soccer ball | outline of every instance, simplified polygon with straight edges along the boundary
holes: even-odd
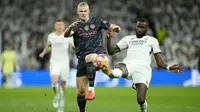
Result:
[[[108,58],[104,55],[98,55],[94,58],[93,63],[97,68],[101,69],[103,66],[104,65],[108,65]]]

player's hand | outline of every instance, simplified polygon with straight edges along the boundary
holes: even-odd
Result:
[[[119,31],[120,33],[121,28],[118,26],[116,26],[113,30],[113,31],[118,33]]]
[[[177,64],[170,66],[169,69],[171,72],[174,72],[179,74],[183,72],[184,71],[184,67],[181,66]]]
[[[45,54],[43,52],[38,55],[40,56],[38,57],[43,58]]]
[[[72,28],[76,27],[80,22],[81,21],[76,21],[74,22],[68,27]]]
[[[111,38],[113,33],[113,31],[109,30],[107,30],[106,33],[107,38]]]

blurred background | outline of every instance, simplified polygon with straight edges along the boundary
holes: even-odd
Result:
[[[148,34],[153,36],[159,40],[162,51],[162,55],[167,64],[180,64],[190,71],[195,69],[197,74],[198,73],[196,69],[198,69],[198,60],[200,56],[200,0],[128,0],[114,1],[100,0],[102,1],[94,0],[83,0],[90,5],[90,16],[99,16],[108,21],[115,24],[118,24],[122,29],[120,33],[114,35],[113,40],[114,43],[118,42],[122,37],[132,34],[135,34],[135,27],[137,19],[141,17],[144,17],[148,19],[150,24],[150,28]],[[54,22],[58,19],[64,19],[66,27],[79,18],[76,13],[76,7],[80,0],[9,0],[1,0],[0,3],[0,49],[2,53],[8,44],[12,44],[17,55],[17,58],[22,74],[25,69],[26,73],[29,69],[33,74],[32,70],[48,70],[49,62],[48,62],[50,54],[46,55],[44,59],[39,58],[39,54],[43,49],[46,43],[48,34],[54,30]],[[110,66],[112,66],[116,63],[124,59],[126,52],[125,51],[110,57]],[[71,70],[76,70],[77,60],[74,51],[70,49],[70,64]],[[159,69],[152,55],[152,66],[155,71]],[[192,72],[186,75],[190,78]],[[46,71],[46,77],[48,72]],[[162,72],[166,74],[166,71]],[[45,75],[39,75],[40,77]]]
[[[53,93],[49,73],[49,60],[50,54],[46,55],[43,59],[39,58],[39,54],[43,49],[47,41],[48,34],[54,31],[54,24],[57,19],[63,19],[65,23],[66,27],[78,19],[76,9],[79,2],[87,2],[90,6],[90,16],[99,16],[103,19],[115,24],[118,24],[121,28],[121,32],[113,37],[113,43],[117,43],[121,38],[127,35],[135,34],[135,26],[138,18],[143,17],[148,18],[150,27],[148,34],[158,39],[161,47],[163,57],[167,64],[171,65],[177,63],[185,67],[185,71],[180,75],[161,69],[157,66],[154,58],[152,55],[152,69],[153,67],[152,79],[147,96],[147,100],[149,104],[149,108],[148,112],[200,112],[200,93],[200,89],[196,86],[200,86],[200,4],[200,0],[81,0],[0,0],[0,57],[5,49],[10,45],[12,45],[17,55],[17,59],[19,67],[12,75],[8,77],[10,84],[7,88],[3,88],[2,84],[2,80],[0,80],[0,107],[1,112],[53,112],[57,111],[52,106]],[[136,92],[131,89],[132,81],[121,78],[112,80],[100,71],[98,71],[95,79],[97,88],[95,101],[88,102],[87,111],[92,112],[102,112],[102,110],[109,112],[131,112],[138,109],[137,105]],[[76,101],[76,72],[77,60],[74,51],[70,49],[70,76],[67,82],[67,93],[66,108],[65,112],[78,112]],[[126,54],[126,50],[113,56],[109,57],[111,67],[118,62],[123,60]],[[0,71],[0,79],[3,78],[2,74]],[[1,59],[0,65],[3,63]]]

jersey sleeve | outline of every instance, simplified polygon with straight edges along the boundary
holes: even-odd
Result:
[[[50,45],[51,45],[51,38],[50,33],[47,38],[47,44]]]
[[[127,49],[128,47],[128,38],[127,37],[123,37],[116,45],[118,46],[120,50]]]
[[[152,47],[154,55],[155,54],[161,52],[161,51],[158,40],[155,38],[153,38]]]
[[[102,19],[98,18],[98,21],[101,28],[107,30],[109,29],[111,24],[107,21]]]

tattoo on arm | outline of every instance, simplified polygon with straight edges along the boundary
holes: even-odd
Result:
[[[168,65],[164,62],[161,56],[161,53],[158,53],[154,54],[154,56],[158,66],[164,69],[166,69]]]
[[[111,39],[109,38],[107,38],[107,46],[108,54],[111,55],[112,55],[116,53],[121,51],[120,50],[118,46],[116,44],[112,45],[111,44]]]
[[[64,37],[68,38],[69,37],[71,36],[72,27],[68,27],[64,32]]]

